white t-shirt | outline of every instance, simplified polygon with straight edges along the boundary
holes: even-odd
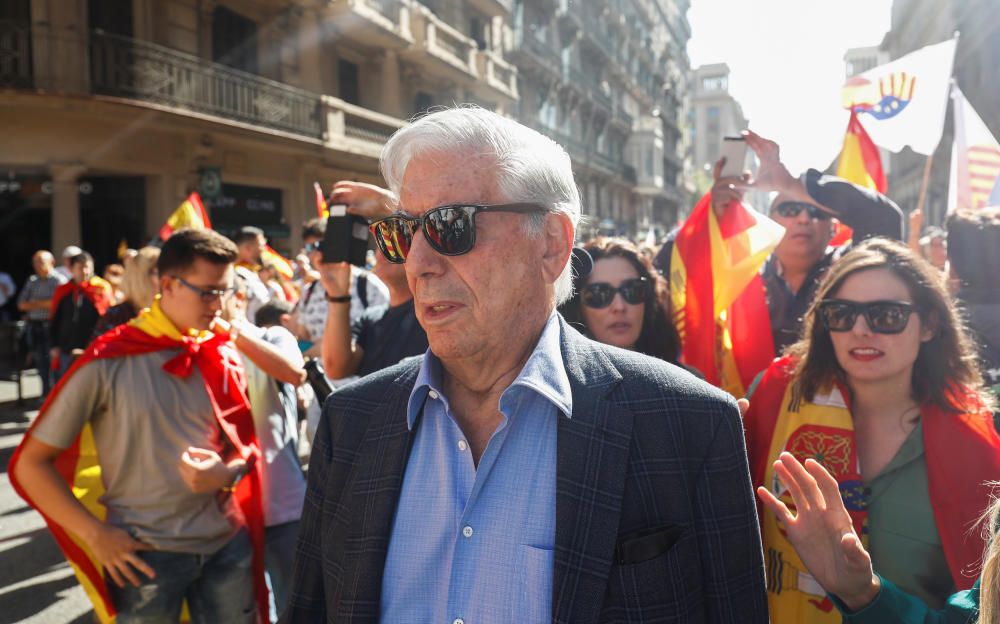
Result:
[[[299,322],[304,326],[309,334],[310,340],[315,343],[319,341],[324,331],[327,315],[327,308],[326,293],[321,283],[315,282],[303,289],[302,296],[296,308]],[[389,293],[387,287],[373,274],[367,271],[367,282],[366,291],[367,307],[382,305],[387,305],[389,301]],[[359,318],[366,308],[358,294],[358,278],[363,273],[361,269],[352,266],[350,293],[351,299],[349,316],[351,325]]]

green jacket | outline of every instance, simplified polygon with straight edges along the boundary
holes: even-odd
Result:
[[[978,618],[979,592],[979,579],[970,590],[957,592],[949,597],[945,606],[940,610],[932,610],[921,600],[904,592],[880,575],[881,585],[880,592],[872,602],[861,610],[851,613],[835,596],[830,597],[843,616],[845,624],[973,624]]]

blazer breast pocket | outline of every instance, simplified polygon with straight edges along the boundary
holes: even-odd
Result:
[[[673,525],[643,532],[621,539],[616,547],[614,559],[609,580],[611,594],[617,594],[623,598],[643,596],[660,593],[672,594],[686,584],[688,575],[700,571],[688,569],[692,563],[697,566],[697,553],[693,551],[693,542],[690,536],[684,537],[684,527]]]

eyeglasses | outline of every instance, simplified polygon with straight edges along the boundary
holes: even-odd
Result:
[[[203,303],[212,303],[217,299],[225,297],[235,292],[235,288],[231,287],[223,289],[204,289],[190,283],[178,276],[172,276],[176,279],[185,287],[198,294]]]
[[[811,219],[829,220],[833,217],[810,203],[791,201],[787,201],[779,204],[773,210],[781,216],[787,218],[792,218],[797,217],[804,209]]]
[[[588,307],[598,309],[606,308],[612,303],[617,293],[621,294],[626,303],[634,305],[641,304],[645,302],[649,293],[649,281],[644,277],[625,280],[616,288],[605,282],[598,282],[589,284],[581,289],[581,302]]]
[[[910,316],[915,310],[911,303],[899,301],[874,301],[865,303],[835,299],[829,299],[818,302],[817,313],[827,330],[833,332],[846,332],[852,330],[859,315],[863,315],[871,332],[883,334],[898,334],[905,330]]]
[[[431,209],[419,218],[398,214],[375,221],[370,226],[370,230],[381,253],[390,263],[399,264],[404,263],[409,253],[415,232],[421,228],[428,243],[438,253],[448,256],[456,256],[471,252],[475,242],[475,216],[480,213],[491,212],[503,212],[523,214],[547,212],[543,206],[530,203],[513,203],[496,205],[447,205]]]
[[[303,248],[303,251],[307,254],[320,250],[321,241],[313,241],[315,242],[306,243]]]

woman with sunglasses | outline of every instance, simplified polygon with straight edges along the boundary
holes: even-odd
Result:
[[[667,288],[666,281],[653,270],[650,259],[639,251],[638,247],[625,239],[600,237],[589,241],[582,246],[593,258],[593,268],[589,274],[577,280],[574,297],[559,310],[566,320],[597,341],[650,355],[675,364],[679,356],[679,338],[668,313],[666,304]]]
[[[841,610],[849,619],[862,616],[873,601],[884,598],[883,585],[939,610],[954,591],[969,589],[984,548],[983,540],[968,530],[989,504],[989,488],[983,484],[1000,476],[1000,439],[992,426],[989,397],[984,393],[974,354],[937,271],[900,243],[874,238],[852,249],[833,265],[821,283],[805,323],[803,337],[768,368],[752,394],[745,422],[752,479],[765,506],[760,518],[768,574],[769,608],[774,624],[811,624],[841,622]],[[825,557],[819,565],[811,555],[802,557],[789,540],[788,516],[780,513],[779,503],[792,507],[792,496],[820,509],[827,509],[820,501],[802,498],[784,464],[788,457],[819,462],[829,473],[851,521],[835,535],[816,536],[809,544],[824,548]]]

